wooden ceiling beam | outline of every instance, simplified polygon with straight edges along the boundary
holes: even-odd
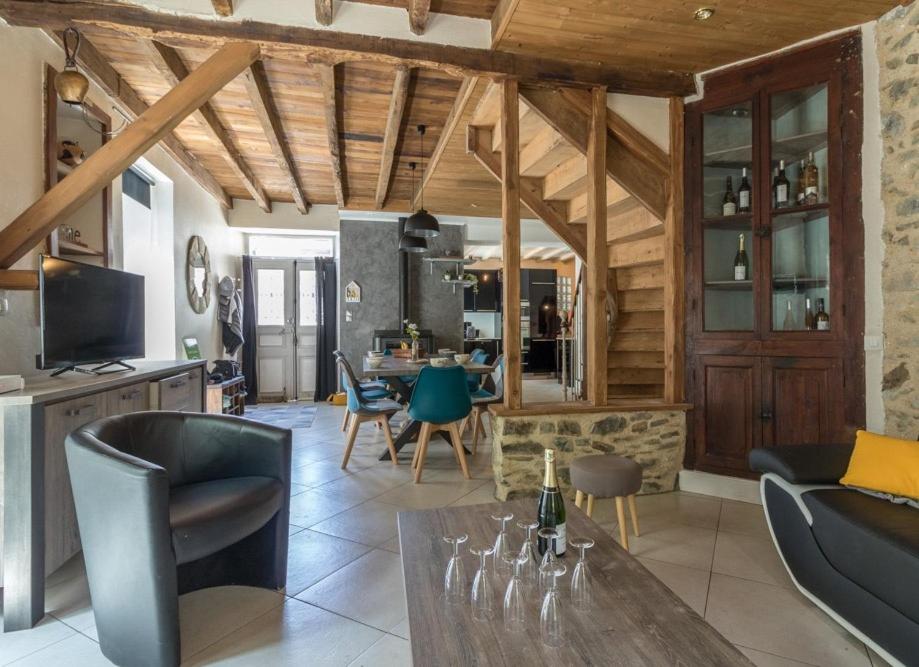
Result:
[[[610,115],[608,111],[607,116],[606,173],[663,221],[667,213],[669,180],[670,176],[666,154],[620,117],[615,116],[615,127],[610,126]],[[590,94],[585,91],[554,89],[522,85],[519,91],[527,103],[569,142],[583,154],[587,156],[589,127]]]
[[[233,15],[234,8],[233,7],[233,0],[211,0],[215,13],[223,17],[228,17]]]
[[[192,114],[222,149],[223,156],[229,166],[262,210],[271,213],[271,202],[250,168],[235,145],[228,131],[219,118],[211,102],[206,102]],[[151,40],[144,43],[153,63],[171,86],[175,87],[189,76],[190,72],[176,49]]]
[[[219,45],[229,41],[249,41],[259,43],[265,57],[287,57],[331,64],[347,61],[364,61],[438,70],[457,76],[512,76],[524,81],[584,87],[606,86],[610,91],[658,96],[687,95],[695,92],[695,83],[691,73],[615,66],[593,62],[555,59],[514,53],[332,31],[298,26],[284,26],[256,21],[224,21],[195,16],[153,11],[133,4],[79,0],[64,3],[48,0],[0,0],[0,16],[13,25],[59,29],[71,26],[90,30],[94,27],[140,39],[152,39],[164,43],[202,47]]]
[[[133,119],[144,113],[150,107],[131,86],[125,81],[91,42],[84,36],[77,56],[77,60],[84,73],[104,91],[128,117]],[[218,201],[225,209],[232,209],[233,201],[213,175],[188,151],[174,133],[170,132],[162,137],[160,145],[167,154],[174,159],[187,175]],[[44,31],[61,48],[63,44],[60,33]]]
[[[0,268],[9,268],[27,254],[59,224],[61,218],[76,209],[107,186],[151,147],[259,57],[258,45],[237,42],[225,45],[180,83],[110,141],[94,152],[69,176],[56,184],[8,225],[0,231]]]
[[[328,26],[332,24],[334,16],[333,0],[315,0],[315,16],[318,23],[325,26]]]
[[[317,68],[319,75],[330,158],[330,162],[337,205],[341,208],[345,208],[345,189],[342,165],[340,141],[337,118],[337,98],[336,69],[334,65],[319,64]]]
[[[396,148],[408,94],[408,90],[411,73],[410,69],[402,67],[396,70],[383,139],[381,163],[378,178],[375,196],[375,205],[377,209],[382,209],[388,194]]]
[[[37,270],[22,270],[0,269],[0,290],[35,290],[39,289],[39,279]]]
[[[408,12],[410,28],[413,34],[420,35],[424,34],[426,27],[430,10],[431,0],[408,0]]]
[[[261,62],[257,61],[250,66],[244,77],[245,85],[252,105],[274,154],[278,166],[284,173],[297,209],[301,214],[308,214],[311,205],[303,190],[298,171],[290,150],[289,144],[286,138],[280,116],[272,96],[266,72]]]
[[[556,235],[583,259],[586,259],[586,233],[582,227],[569,225],[565,219],[565,214],[556,206],[542,198],[540,179],[520,177],[519,182],[520,197],[523,203],[553,231]],[[501,181],[501,167],[499,155],[490,151],[491,139],[489,131],[469,125],[467,129],[467,150],[496,180]]]

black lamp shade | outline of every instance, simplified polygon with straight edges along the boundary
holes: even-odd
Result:
[[[427,251],[427,242],[425,238],[405,234],[401,237],[399,245],[399,250],[404,252],[417,253],[423,253]]]
[[[439,224],[436,218],[422,208],[408,218],[405,224],[405,235],[424,238],[432,238],[438,236],[440,232],[439,228]]]

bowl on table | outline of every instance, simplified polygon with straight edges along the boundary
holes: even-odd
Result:
[[[454,359],[458,364],[463,365],[469,362],[471,358],[471,354],[455,354]]]
[[[443,349],[438,349],[438,354],[443,355],[450,356],[452,359],[452,355],[456,354],[456,351],[448,348],[441,348]]]
[[[385,356],[385,352],[382,351],[378,351],[372,350],[367,352],[367,356],[370,358],[381,358]]]
[[[430,362],[432,367],[436,367],[439,368],[448,366],[452,364],[453,360],[448,357],[431,357]]]
[[[381,368],[386,358],[382,356],[373,356],[368,358],[367,363],[371,369],[377,369]]]

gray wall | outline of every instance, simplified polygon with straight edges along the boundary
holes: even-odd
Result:
[[[363,354],[371,347],[373,331],[377,329],[401,329],[399,317],[398,270],[398,223],[383,221],[343,221],[340,226],[340,296],[341,304],[339,330],[340,347],[356,369]],[[451,286],[441,284],[443,267],[435,266],[434,276],[429,273],[429,265],[417,256],[410,256],[409,316],[420,328],[433,330],[438,346],[460,350],[462,345],[463,297],[460,289],[454,294]],[[430,255],[463,254],[463,226],[441,225],[441,236],[429,241]],[[362,288],[362,303],[344,303],[344,287],[353,280]]]

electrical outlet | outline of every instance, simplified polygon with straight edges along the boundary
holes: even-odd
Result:
[[[345,321],[348,323],[352,322],[353,320],[352,312],[350,310],[346,310],[345,313]]]

